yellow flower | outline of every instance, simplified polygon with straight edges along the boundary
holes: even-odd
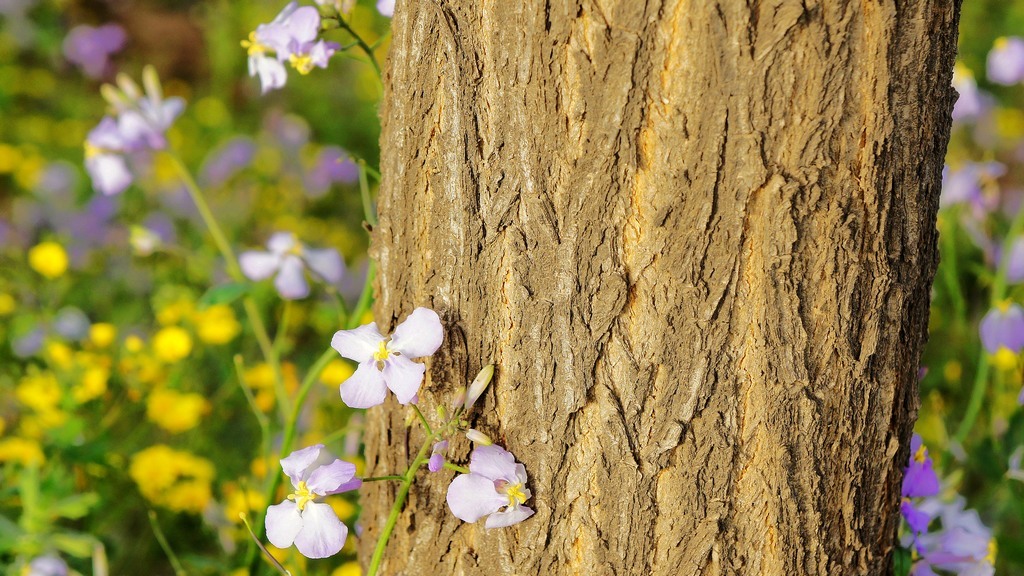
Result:
[[[96,323],[91,325],[89,332],[89,340],[96,348],[105,348],[111,345],[117,336],[117,330],[115,326],[109,323]]]
[[[72,352],[69,346],[61,342],[51,341],[46,344],[45,351],[47,357],[54,365],[62,369],[66,369],[70,367],[72,362]]]
[[[173,433],[180,433],[191,429],[198,425],[201,417],[209,411],[209,404],[202,396],[192,393],[179,393],[172,390],[158,389],[151,393],[147,401],[147,414],[148,418],[162,428]]]
[[[144,343],[142,339],[135,335],[130,335],[124,340],[124,345],[126,350],[131,353],[136,353],[141,351],[144,347]]]
[[[72,397],[79,403],[84,403],[101,396],[106,392],[110,373],[108,369],[96,366],[87,368],[82,375],[79,384],[72,388]]]
[[[241,330],[241,326],[237,320],[233,311],[229,306],[221,304],[212,306],[204,310],[196,312],[193,319],[199,339],[206,344],[220,345],[228,343],[236,337]]]
[[[170,326],[160,330],[154,337],[153,342],[153,348],[158,358],[168,363],[172,363],[180,360],[186,357],[191,353],[192,347],[192,340],[190,335],[182,328],[175,326]]]
[[[157,320],[162,325],[168,325],[177,324],[188,318],[191,318],[195,313],[195,307],[192,301],[184,298],[180,298],[162,307],[157,314]]]
[[[7,293],[0,292],[0,316],[5,316],[11,314],[16,308],[17,303],[13,296]]]
[[[239,522],[239,517],[241,513],[247,515],[253,511],[265,509],[267,505],[263,495],[258,491],[250,488],[246,490],[236,489],[229,492],[225,498],[224,507],[225,516],[230,521],[235,523]]]
[[[320,382],[331,387],[336,387],[351,376],[354,371],[351,364],[341,359],[335,359],[330,362],[321,373],[319,378]]]
[[[23,465],[38,464],[45,462],[45,457],[39,444],[33,440],[16,437],[12,437],[0,440],[0,462],[18,462]]]
[[[1000,346],[996,353],[991,356],[993,365],[1002,370],[1006,371],[1013,370],[1017,364],[1017,354],[1011,350],[1003,346]]]
[[[342,497],[330,497],[325,500],[325,502],[332,507],[338,517],[343,521],[350,519],[356,514],[356,506]]]
[[[31,374],[26,376],[21,379],[15,391],[15,395],[21,404],[37,412],[47,412],[55,409],[60,402],[62,391],[55,376],[49,372]]]
[[[172,510],[197,513],[202,511],[212,497],[210,485],[215,475],[215,468],[210,461],[186,452],[175,450],[165,445],[154,445],[133,455],[129,469],[129,474],[135,482],[144,497],[155,504],[166,507]]]
[[[66,272],[68,264],[68,258],[66,252],[60,244],[50,241],[45,241],[35,246],[29,250],[28,257],[30,267],[40,274],[49,279],[55,279],[60,277]]]

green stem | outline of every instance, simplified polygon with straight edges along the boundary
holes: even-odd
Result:
[[[960,287],[957,269],[957,255],[955,231],[955,223],[950,219],[945,222],[940,233],[942,241],[942,256],[943,278],[948,290],[952,305],[959,325],[966,320],[966,303]]]
[[[374,53],[373,49],[343,18],[339,18],[338,21],[340,27],[348,32],[354,39],[363,52],[367,55],[371,64],[379,77],[381,76],[381,69]]]
[[[466,474],[470,473],[469,469],[465,467],[456,465],[449,462],[444,462],[444,468]]]
[[[975,424],[986,393],[990,368],[987,352],[982,345],[979,349],[979,357],[976,375],[968,405],[964,417],[954,437],[955,442],[962,444],[970,433]],[[994,307],[1006,298],[1007,284],[1007,277],[1011,250],[1014,239],[1024,231],[1024,210],[1019,210],[1011,222],[1010,228],[1002,244],[1000,259],[991,293],[990,307]]]
[[[151,526],[155,536],[160,546],[168,558],[177,576],[184,576],[188,573],[184,569],[180,561],[170,546],[168,541],[159,525],[156,514],[153,510],[149,510],[148,515]]]
[[[430,436],[434,436],[434,432],[427,420],[419,408],[416,404],[410,404],[421,422]]]
[[[394,529],[407,497],[416,473],[426,460],[426,453],[430,448],[435,438],[433,434],[428,434],[417,455],[405,473],[403,480],[382,532],[376,544],[368,571],[368,576],[376,576],[383,558],[389,538]]]
[[[188,169],[176,154],[168,152],[167,155],[182,179],[191,198],[200,214],[225,262],[228,273],[235,282],[246,282],[234,252],[224,233],[205,199],[204,195]],[[265,360],[271,366],[274,377],[275,393],[282,418],[287,414],[288,400],[281,374],[280,362],[268,333],[254,301],[248,296],[244,299],[243,306]]]
[[[362,478],[363,483],[370,482],[378,481],[395,480],[405,480],[405,477],[400,475],[387,475],[383,476],[371,477]]]

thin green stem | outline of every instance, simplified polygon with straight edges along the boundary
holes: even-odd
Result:
[[[371,64],[379,77],[381,76],[381,69],[374,53],[373,49],[343,18],[339,18],[338,20],[340,28],[346,30],[353,38],[361,49],[367,56]]]
[[[381,481],[392,480],[400,480],[404,481],[406,477],[399,475],[387,475],[383,476],[370,477],[362,478],[362,482],[366,483],[367,482]]]
[[[434,435],[428,434],[417,455],[407,469],[393,505],[381,534],[376,544],[368,571],[369,576],[376,576],[381,564],[386,547],[404,505],[416,473],[426,459],[426,454],[435,439]]]
[[[957,267],[958,262],[955,229],[955,222],[950,219],[944,222],[940,234],[942,242],[942,257],[943,279],[946,285],[954,310],[958,325],[966,320],[966,303],[960,285]]]
[[[280,358],[283,345],[286,337],[291,314],[292,306],[291,301],[285,300],[280,322],[276,330],[272,344],[272,348],[276,356]]]
[[[185,576],[187,573],[177,556],[173,551],[160,526],[156,514],[153,510],[148,510],[149,521],[155,536],[160,546],[168,558],[177,576]]]
[[[979,350],[979,355],[976,375],[968,405],[964,417],[954,437],[954,441],[961,444],[965,441],[975,424],[986,394],[990,369],[988,354],[983,345]],[[1011,222],[1010,228],[1002,243],[1000,260],[991,292],[990,307],[994,307],[1005,299],[1007,288],[1007,278],[1013,241],[1024,232],[1024,210],[1019,210]]]
[[[456,465],[449,462],[444,462],[444,468],[466,474],[470,473],[469,469],[465,467]]]
[[[253,531],[245,514],[240,513],[239,516],[251,537],[251,541],[259,548],[273,566],[284,576],[292,576],[290,571],[287,570],[266,548]]]
[[[427,432],[430,436],[434,436],[434,432],[428,421],[419,408],[416,404],[410,404]]]

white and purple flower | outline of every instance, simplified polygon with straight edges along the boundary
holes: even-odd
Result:
[[[248,51],[249,75],[260,77],[262,93],[282,87],[288,78],[284,63],[288,62],[302,74],[307,74],[317,67],[326,68],[330,57],[341,47],[337,43],[317,40],[321,24],[321,17],[316,8],[311,6],[298,6],[297,2],[289,2],[272,22],[259,25],[242,44]]]
[[[428,469],[431,473],[440,471],[444,467],[445,461],[445,453],[448,449],[449,443],[447,440],[442,440],[435,443],[432,448],[432,454],[428,461]]]
[[[268,507],[265,522],[267,538],[276,548],[287,548],[294,544],[300,553],[309,558],[325,558],[338,553],[344,545],[349,531],[339,519],[330,505],[314,501],[318,498],[360,488],[362,481],[355,477],[356,465],[331,457],[324,449],[324,445],[318,444],[294,452],[280,461],[282,468],[291,481],[295,491],[279,504]]]
[[[123,28],[116,24],[107,24],[97,27],[86,25],[80,25],[73,28],[63,42],[63,52],[66,59],[70,62],[80,67],[85,74],[92,78],[101,78],[108,73],[110,66],[110,57],[124,48],[127,37]]]
[[[1001,37],[996,40],[992,49],[989,53],[987,59],[987,75],[989,80],[995,83],[1005,85],[1013,85],[1024,81],[1024,39],[1017,37]]]
[[[341,397],[347,406],[354,408],[368,408],[383,403],[389,388],[401,404],[408,404],[414,400],[424,377],[425,366],[411,360],[434,354],[443,342],[443,330],[438,315],[432,310],[420,307],[415,309],[406,320],[397,326],[390,339],[382,336],[374,322],[352,330],[337,331],[330,345],[344,357],[359,363],[358,369],[340,386]]]
[[[468,474],[461,474],[452,481],[447,492],[447,502],[452,513],[465,522],[475,522],[486,516],[485,528],[505,527],[521,522],[534,514],[534,510],[523,504],[533,496],[526,485],[528,479],[524,465],[516,462],[513,455],[498,445],[476,447],[471,454]]]
[[[239,256],[239,264],[245,276],[251,280],[258,281],[275,276],[274,284],[278,292],[283,298],[291,300],[304,298],[309,295],[310,289],[304,273],[307,269],[322,281],[334,285],[341,281],[345,273],[345,263],[336,249],[311,249],[304,246],[292,233],[282,232],[271,236],[267,243],[268,251],[246,251]]]

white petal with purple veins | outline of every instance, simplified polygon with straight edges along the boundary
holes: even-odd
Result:
[[[385,363],[383,374],[388,388],[393,392],[400,403],[407,404],[414,399],[418,392],[426,369],[424,365],[413,362],[404,356],[391,356]]]
[[[534,514],[534,512],[530,507],[524,506],[520,506],[501,512],[497,512],[488,516],[484,526],[489,529],[494,528],[506,527],[521,522]]]
[[[332,508],[326,504],[310,502],[305,507],[302,513],[302,527],[300,532],[294,537],[294,543],[299,552],[309,558],[326,558],[339,552],[344,545],[348,531],[346,526],[340,521]]]
[[[299,482],[306,479],[305,473],[312,465],[318,461],[324,448],[324,444],[317,444],[303,449],[292,452],[290,455],[280,461],[283,470],[292,482],[293,486],[297,486]]]
[[[437,313],[427,308],[418,307],[394,331],[389,349],[400,352],[410,358],[418,358],[432,355],[441,345],[443,338],[443,329]]]
[[[355,475],[356,469],[354,464],[337,459],[335,459],[332,463],[319,467],[310,474],[307,480],[307,486],[309,490],[319,495],[326,495],[335,491],[341,486],[353,479]]]
[[[508,498],[495,490],[493,481],[477,474],[462,474],[455,478],[449,486],[447,493],[447,502],[452,513],[458,518],[467,522],[475,522],[483,517],[496,512],[502,507],[508,505]]]
[[[383,374],[377,368],[375,362],[371,361],[361,363],[353,375],[340,385],[341,398],[346,405],[353,408],[368,408],[383,403],[386,396],[387,388],[385,384]]]
[[[384,339],[374,322],[351,330],[344,330],[336,332],[332,339],[331,346],[343,357],[361,363],[370,361]]]
[[[515,483],[520,481],[517,475],[517,466],[513,454],[494,444],[489,446],[479,446],[473,450],[469,467],[471,472],[493,480],[504,480]]]
[[[296,503],[288,499],[279,504],[268,507],[265,519],[266,534],[269,541],[275,546],[282,549],[291,546],[303,527],[303,518],[298,510]]]

